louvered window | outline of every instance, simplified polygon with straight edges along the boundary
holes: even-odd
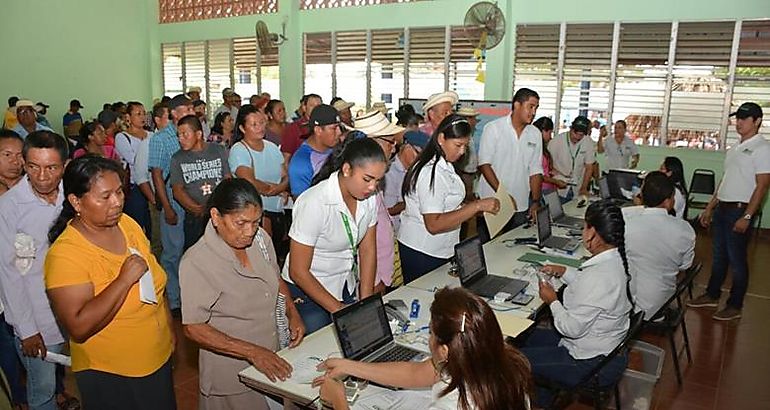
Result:
[[[535,90],[540,96],[539,106],[537,116],[547,116],[554,119],[557,104],[558,62],[560,35],[560,26],[555,24],[545,25],[532,25],[518,24],[516,28],[516,42],[514,68],[514,89],[528,88]]]
[[[206,70],[206,41],[197,41],[195,42],[188,42],[184,43],[184,57],[185,61],[184,68],[184,77],[185,89],[195,86],[202,88],[201,97],[205,102],[206,95],[205,92]]]
[[[652,144],[661,142],[661,122],[663,114],[671,33],[671,23],[622,23],[620,29],[617,68],[617,77],[612,121],[625,120],[628,126],[627,131],[641,144]]]
[[[208,108],[211,113],[215,112],[223,102],[222,89],[233,86],[232,77],[231,50],[232,42],[229,40],[216,40],[208,42],[209,46],[209,73],[208,78],[209,100],[209,104]]]
[[[426,98],[435,93],[443,92],[445,88],[445,66],[444,62],[445,36],[445,27],[410,29],[408,80],[409,84],[409,97],[420,98]]]
[[[373,103],[381,101],[385,103],[386,107],[396,110],[400,98],[404,98],[404,34],[402,29],[396,30],[378,30],[372,31],[371,52],[371,92],[370,101]]]
[[[304,94],[315,93],[321,96],[324,101],[329,102],[332,97],[332,77],[333,73],[332,58],[332,34],[327,32],[325,33],[306,33],[304,36]],[[287,107],[294,103],[286,102]]]
[[[731,108],[732,113],[744,102],[754,102],[760,105],[765,113],[770,113],[770,20],[746,21],[742,23]],[[735,130],[733,117],[727,131],[727,147],[731,146],[740,138]],[[764,120],[760,133],[766,136],[770,136],[770,120]]]
[[[720,149],[720,129],[723,118],[723,110],[735,22],[689,22],[679,24],[676,46],[668,128],[668,145],[696,147],[711,150]]]
[[[584,115],[591,119],[603,120],[606,116],[609,106],[609,91],[611,56],[613,37],[613,24],[567,24],[562,90],[560,120],[569,123],[578,115]]]
[[[356,105],[353,110],[354,116],[357,110],[366,110],[367,70],[367,35],[366,31],[350,31],[348,32],[336,32],[336,54],[337,58],[336,63],[336,95],[350,102],[354,102]]]
[[[278,58],[278,47],[266,50],[261,50],[260,68],[261,76],[261,84],[257,77],[257,50],[255,37],[233,38],[233,65],[235,81],[235,91],[245,99],[247,99],[252,95],[257,94],[261,91],[270,93],[273,96],[278,97],[279,93]]]
[[[480,73],[484,71],[486,67],[485,61],[479,66],[477,59],[474,56],[474,50],[479,46],[480,30],[478,29],[469,32],[462,26],[451,27],[450,61],[449,70],[449,85],[450,89],[456,91],[461,99],[467,99],[484,100],[484,82],[478,81]]]
[[[183,92],[183,74],[182,43],[166,43],[161,46],[162,61],[163,93],[167,96],[173,96]]]

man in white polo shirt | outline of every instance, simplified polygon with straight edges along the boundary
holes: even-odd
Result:
[[[751,236],[753,220],[762,205],[770,185],[770,143],[762,136],[758,134],[762,122],[763,112],[759,105],[748,102],[741,105],[738,110],[730,115],[736,117],[736,130],[740,137],[740,142],[732,146],[726,153],[723,178],[715,194],[700,217],[700,223],[705,227],[712,225],[713,248],[712,271],[706,293],[687,303],[692,307],[718,307],[721,290],[729,266],[733,274],[731,291],[725,307],[714,314],[713,318],[717,320],[730,320],[740,318],[743,301],[748,285],[747,245]]]
[[[619,120],[614,123],[613,137],[599,138],[597,144],[597,152],[606,154],[606,163],[607,169],[634,169],[637,167],[640,157],[637,147],[632,140],[627,134],[627,123],[623,120]]]
[[[636,302],[636,308],[645,312],[645,319],[651,319],[654,315],[676,291],[677,276],[679,272],[690,267],[694,258],[696,235],[691,225],[683,219],[672,215],[674,207],[674,185],[670,178],[660,171],[652,171],[646,175],[642,187],[641,196],[644,206],[628,207],[622,209],[625,226],[625,243],[631,281],[631,292]]]
[[[585,137],[590,133],[591,122],[586,116],[579,116],[574,119],[568,132],[560,134],[550,140],[548,145],[553,161],[554,178],[567,182],[567,187],[557,191],[564,202],[571,199],[577,194],[587,196],[589,183],[593,173],[596,161],[593,140]]]
[[[535,215],[541,198],[542,168],[542,139],[540,131],[531,124],[539,104],[539,95],[534,91],[523,87],[515,93],[512,103],[512,111],[510,115],[492,121],[485,126],[481,138],[478,159],[480,172],[483,176],[478,183],[478,194],[480,198],[493,197],[500,184],[514,199],[517,211],[502,231],[524,224],[529,216]],[[478,219],[480,236],[484,239],[489,239],[483,217]]]

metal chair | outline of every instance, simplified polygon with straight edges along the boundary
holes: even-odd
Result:
[[[689,268],[686,271],[685,277],[678,283],[675,293],[666,302],[650,319],[644,322],[643,331],[649,330],[665,334],[669,340],[671,352],[677,378],[678,384],[682,385],[682,378],[679,360],[682,350],[677,348],[675,340],[675,335],[677,328],[681,326],[683,337],[683,344],[682,348],[686,352],[688,363],[692,362],[691,352],[689,344],[689,339],[686,326],[684,319],[686,310],[686,305],[682,302],[681,297],[684,291],[691,288],[694,279],[700,271],[702,267],[701,262],[696,262]]]
[[[603,368],[619,355],[627,353],[630,343],[641,330],[643,323],[644,311],[634,313],[631,317],[629,328],[627,334],[618,346],[603,359],[575,386],[565,386],[549,380],[536,379],[536,383],[541,386],[556,391],[555,397],[548,409],[559,409],[564,408],[570,404],[578,397],[591,397],[597,410],[604,408],[614,394],[616,408],[620,410],[621,406],[618,387],[621,377],[607,385],[599,385],[599,374]]]
[[[704,209],[708,204],[709,200],[697,200],[696,195],[713,195],[716,189],[716,179],[714,171],[709,169],[696,169],[693,173],[690,185],[689,194],[687,200],[687,207],[689,208]]]

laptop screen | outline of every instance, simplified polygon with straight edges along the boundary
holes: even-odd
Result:
[[[555,191],[545,194],[544,198],[549,210],[552,217],[556,220],[563,215],[563,210],[561,202],[557,192]]]
[[[608,186],[611,198],[624,199],[631,199],[622,191],[625,191],[630,194],[636,188],[641,187],[641,180],[639,179],[640,171],[613,169],[609,171],[606,177],[608,181]]]
[[[550,217],[548,207],[543,207],[538,210],[536,217],[536,222],[538,234],[538,242],[541,246],[551,235],[551,230]]]
[[[361,360],[378,349],[390,342],[393,338],[387,318],[381,295],[376,294],[333,313],[333,320],[338,340],[344,357],[355,360]]]
[[[455,246],[455,257],[461,284],[465,285],[473,280],[486,275],[486,268],[481,239],[477,236],[465,240],[459,243]]]

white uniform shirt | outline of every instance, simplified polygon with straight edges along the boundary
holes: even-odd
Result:
[[[770,173],[770,143],[758,134],[738,144],[734,145],[727,151],[725,159],[725,171],[717,195],[718,200],[725,202],[741,202],[748,203],[756,186],[756,175]]]
[[[686,203],[687,199],[685,197],[683,192],[679,188],[675,187],[674,198],[674,207],[675,213],[677,218],[685,218],[684,211],[685,213]]]
[[[549,142],[548,147],[553,160],[553,165],[554,177],[574,184],[573,190],[576,194],[582,185],[586,165],[596,163],[594,142],[588,137],[583,138],[577,144],[573,144],[570,140],[569,135],[569,131],[556,136]],[[568,185],[567,189],[559,190],[559,194],[564,196],[570,187]]]
[[[453,211],[459,208],[465,196],[465,186],[451,164],[447,162],[444,158],[440,158],[437,162],[431,161],[424,165],[419,174],[414,192],[412,192],[405,197],[405,209],[401,215],[401,225],[398,236],[398,241],[413,249],[437,258],[451,258],[454,253],[454,245],[459,242],[460,227],[448,232],[439,233],[434,235],[427,231],[424,220],[423,214],[439,214]],[[430,188],[431,173],[435,163],[435,176],[433,189]]]
[[[374,195],[362,201],[358,201],[355,218],[351,214],[343,200],[338,178],[338,172],[333,172],[330,177],[305,191],[297,198],[293,210],[293,220],[289,233],[290,238],[304,245],[314,247],[310,271],[325,289],[338,300],[342,300],[344,287],[349,277],[353,263],[353,257],[342,214],[347,216],[352,235],[357,246],[361,241],[369,228],[375,226],[377,221],[377,203]],[[289,255],[282,271],[282,277],[287,281],[293,283],[289,276]],[[352,294],[357,284],[348,282],[348,290]]]
[[[564,346],[574,359],[587,359],[610,353],[623,339],[629,329],[631,304],[627,296],[627,281],[619,251],[613,248],[594,256],[582,264],[580,269],[568,268],[562,278],[567,285],[564,294],[564,304],[557,300],[550,305],[556,329],[563,337],[560,342],[560,346]]]
[[[626,226],[625,236],[626,250],[629,263],[629,270],[632,278],[631,291],[636,303],[636,311],[644,310],[646,320],[651,318],[675,292],[678,272],[690,267],[694,257],[696,235],[689,223],[682,219],[671,215],[664,208],[647,208],[639,206],[623,208],[622,211]]]
[[[631,159],[633,156],[638,154],[638,148],[630,138],[626,134],[619,145],[613,136],[608,136],[604,141],[604,152],[606,156],[606,165],[607,169],[625,169],[629,168]]]
[[[488,123],[484,128],[480,145],[478,161],[480,165],[490,164],[501,184],[515,200],[518,212],[528,210],[530,193],[529,176],[543,174],[542,163],[542,137],[540,131],[532,125],[526,125],[520,137],[516,132],[512,125],[510,116],[505,116]],[[492,197],[496,194],[484,177],[481,175],[477,190],[480,198]]]

